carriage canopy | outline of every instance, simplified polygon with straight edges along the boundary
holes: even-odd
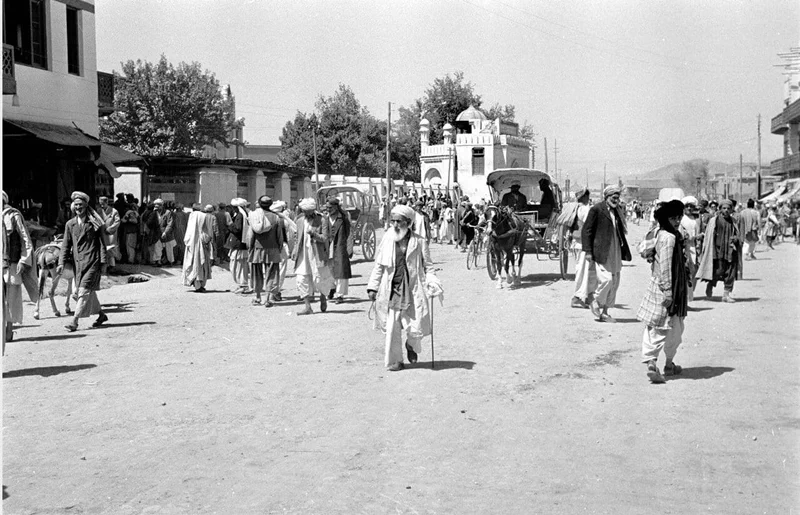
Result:
[[[338,198],[343,210],[352,210],[357,209],[362,212],[367,211],[380,204],[375,195],[370,189],[369,185],[351,184],[349,185],[341,185],[321,187],[317,192],[317,201],[319,205],[324,204],[329,197],[334,197]]]
[[[547,173],[539,170],[524,168],[509,168],[505,169],[498,169],[492,172],[487,175],[487,184],[489,187],[491,197],[493,202],[499,201],[505,193],[509,192],[512,185],[516,184],[520,184],[520,191],[527,197],[529,202],[538,203],[541,198],[542,194],[539,188],[539,182],[542,178],[547,179],[551,186],[554,186],[552,179]],[[553,187],[554,192],[557,188]]]

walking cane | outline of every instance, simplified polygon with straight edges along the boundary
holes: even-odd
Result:
[[[434,298],[430,296],[430,300],[431,328],[431,368],[434,369],[435,367],[434,340],[434,315],[433,311],[434,303]]]

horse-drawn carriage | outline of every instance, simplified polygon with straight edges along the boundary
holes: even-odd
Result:
[[[561,278],[566,279],[570,242],[570,233],[555,222],[562,207],[561,191],[547,173],[538,170],[521,168],[496,169],[487,176],[487,183],[493,205],[487,208],[487,219],[492,223],[493,243],[489,246],[496,250],[487,252],[487,268],[490,278],[494,280],[500,276],[504,258],[507,277],[509,265],[521,267],[524,254],[533,253],[539,261],[559,260]],[[519,192],[526,196],[527,202],[513,206],[506,195],[512,192],[513,185],[519,185]],[[520,274],[513,271],[514,282],[518,283]],[[511,238],[504,238],[504,234],[511,235]]]
[[[329,186],[320,188],[317,192],[317,203],[321,206],[331,197],[339,198],[341,209],[349,215],[351,222],[351,241],[347,242],[351,254],[354,246],[360,245],[364,259],[370,261],[374,259],[376,244],[376,232],[375,228],[382,225],[379,219],[380,211],[380,202],[375,192],[370,190],[369,185],[349,185]]]

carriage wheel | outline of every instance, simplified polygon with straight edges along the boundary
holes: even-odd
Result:
[[[490,250],[492,249],[487,249],[486,255],[487,271],[489,276],[491,280],[496,280],[499,267],[495,254]]]
[[[366,223],[363,229],[361,241],[363,255],[366,260],[371,261],[374,259],[376,246],[376,233],[374,227],[371,223]]]
[[[568,240],[566,237],[566,229],[562,229],[560,232],[558,243],[560,268],[560,272],[562,280],[566,280],[567,278],[569,258]]]

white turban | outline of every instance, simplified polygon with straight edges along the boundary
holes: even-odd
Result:
[[[71,199],[74,201],[79,198],[83,200],[84,202],[88,203],[90,199],[89,195],[83,192],[79,191],[74,191],[71,195]]]
[[[616,185],[609,185],[603,190],[603,194],[604,198],[619,193],[621,193],[621,189]]]
[[[687,196],[680,200],[684,205],[685,206],[691,204],[697,205],[698,203],[697,199],[693,196]]]
[[[309,198],[305,198],[300,201],[299,205],[300,209],[304,211],[308,211],[315,210],[317,206],[316,200],[310,197]]]
[[[391,215],[399,215],[405,218],[411,223],[415,218],[415,213],[414,209],[406,205],[399,204],[393,207],[391,211]]]
[[[159,204],[163,204],[165,202],[160,198],[158,198],[154,200],[153,203],[157,205]]]
[[[231,206],[236,207],[244,207],[247,205],[247,201],[245,199],[241,198],[233,198],[235,199],[231,199],[230,204]]]
[[[283,201],[279,200],[274,202],[273,202],[271,206],[270,207],[270,211],[277,213],[279,213],[283,211],[287,204]]]

